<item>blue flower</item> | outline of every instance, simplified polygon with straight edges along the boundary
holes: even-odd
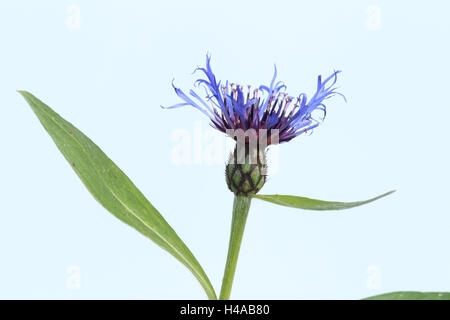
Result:
[[[194,71],[202,71],[206,78],[195,80],[194,87],[204,87],[207,97],[201,98],[194,90],[190,90],[188,95],[172,83],[175,92],[184,102],[166,108],[169,109],[176,108],[188,105],[192,106],[200,111],[210,118],[213,127],[222,132],[226,133],[230,130],[240,129],[245,130],[254,129],[257,135],[261,129],[266,129],[267,137],[267,145],[275,143],[287,142],[299,135],[310,131],[319,125],[320,121],[311,115],[315,111],[320,111],[323,115],[320,120],[325,119],[326,111],[324,101],[336,94],[346,98],[336,91],[337,74],[341,71],[336,71],[323,81],[321,76],[318,76],[317,91],[308,101],[306,93],[301,93],[296,99],[285,92],[286,86],[280,81],[276,82],[277,72],[276,65],[273,78],[269,86],[262,85],[252,90],[251,86],[247,86],[247,91],[242,86],[227,82],[223,84],[217,81],[210,64],[211,57],[206,55],[206,68],[198,68]],[[273,133],[276,129],[277,139]]]

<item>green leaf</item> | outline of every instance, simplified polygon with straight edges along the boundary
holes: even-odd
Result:
[[[103,153],[101,149],[79,130],[61,117],[50,108],[31,94],[25,91],[19,91],[29,104],[61,152],[87,188],[99,203],[118,218],[152,240],[171,254],[188,268],[198,280],[210,299],[216,299],[216,294],[206,274],[195,257],[166,221],[123,172]]]
[[[446,292],[415,292],[396,292],[388,293],[370,297],[363,299],[364,300],[450,300],[450,293]]]
[[[312,199],[308,198],[289,195],[254,195],[251,197],[267,201],[276,204],[288,207],[304,209],[309,210],[338,210],[350,208],[366,204],[379,199],[388,195],[396,191],[394,190],[391,191],[371,199],[363,201],[349,202],[343,202],[327,201]]]

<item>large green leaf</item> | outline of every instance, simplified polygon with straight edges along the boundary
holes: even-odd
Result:
[[[289,195],[253,195],[253,197],[259,199],[283,206],[311,210],[338,210],[350,208],[366,204],[379,199],[388,195],[396,191],[394,190],[378,196],[374,198],[362,201],[350,202],[343,202],[327,201],[312,199],[304,197],[295,196]]]
[[[413,292],[395,292],[383,294],[366,298],[363,300],[450,300],[450,293],[446,292],[417,292],[411,291]]]
[[[217,299],[214,290],[204,271],[192,253],[160,214],[121,170],[103,153],[101,149],[79,130],[61,117],[45,104],[28,92],[19,91],[29,104],[41,122],[73,169],[96,200],[115,216],[152,240],[171,254],[188,268],[198,280],[210,299]]]

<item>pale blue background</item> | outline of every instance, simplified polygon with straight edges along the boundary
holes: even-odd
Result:
[[[179,129],[191,131],[196,120],[208,131],[207,119],[193,108],[165,111],[158,107],[179,102],[170,85],[173,77],[182,88],[189,88],[195,77],[190,75],[196,65],[203,65],[206,52],[211,52],[217,78],[252,84],[267,83],[271,78],[275,62],[291,94],[314,93],[317,75],[343,69],[339,84],[349,103],[337,98],[329,100],[327,121],[310,136],[303,136],[281,146],[280,169],[264,187],[263,193],[286,193],[331,200],[361,200],[395,188],[399,192],[376,203],[346,211],[325,213],[295,210],[256,201],[252,204],[232,294],[232,298],[304,299],[354,299],[395,290],[450,291],[450,219],[448,207],[449,160],[448,93],[450,9],[447,1],[204,1],[2,1],[0,5],[0,136],[1,142],[0,173],[0,298],[206,298],[201,288],[187,269],[156,245],[108,213],[86,191],[16,89],[29,90],[91,137],[130,177],[188,244],[219,291],[226,254],[233,195],[226,189],[222,165],[175,165],[170,156],[175,145],[170,134]],[[80,30],[67,27],[69,6],[79,6],[81,15]],[[67,288],[69,266],[79,266],[81,273],[80,289]],[[369,28],[369,5],[380,7],[380,29]],[[381,286],[378,290],[366,285],[374,265]]]

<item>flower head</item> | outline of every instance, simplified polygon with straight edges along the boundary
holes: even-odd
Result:
[[[336,94],[344,96],[336,91],[337,74],[341,71],[336,71],[323,81],[320,75],[318,78],[317,91],[308,101],[306,93],[302,93],[297,97],[289,96],[286,91],[286,86],[280,81],[276,82],[277,72],[276,66],[273,78],[269,86],[262,85],[253,89],[249,85],[245,90],[241,85],[227,82],[223,83],[217,81],[210,64],[211,57],[207,55],[205,68],[198,67],[195,71],[202,71],[207,78],[195,80],[195,86],[204,88],[207,96],[203,99],[193,90],[189,90],[189,96],[180,89],[172,85],[176,93],[184,102],[168,107],[168,109],[189,105],[199,110],[210,118],[213,127],[222,132],[227,133],[231,130],[240,129],[244,131],[254,129],[257,135],[264,129],[267,135],[267,145],[289,141],[299,135],[310,131],[319,125],[319,120],[312,116],[313,111],[319,111],[323,113],[322,121],[325,117],[327,111],[323,101]],[[276,139],[273,133],[276,132]]]

